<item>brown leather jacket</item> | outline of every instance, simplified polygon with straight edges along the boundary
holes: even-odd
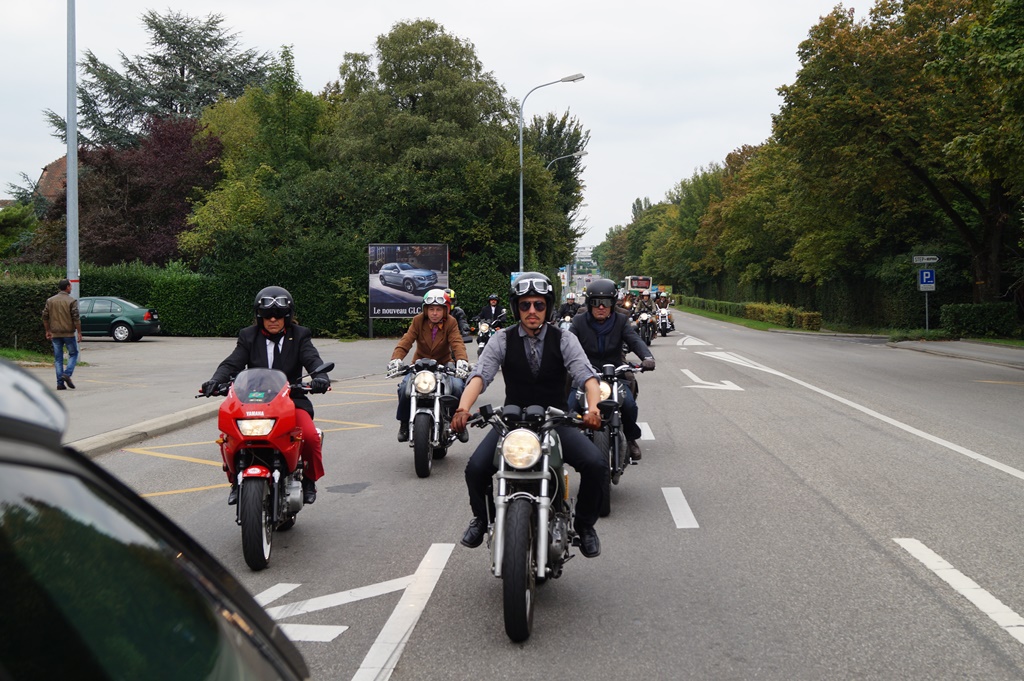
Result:
[[[399,341],[394,350],[391,359],[404,359],[414,343],[417,347],[411,362],[424,358],[431,358],[443,364],[456,360],[469,360],[460,331],[458,323],[453,316],[446,314],[439,325],[436,337],[432,338],[431,324],[424,312],[414,317],[409,328]]]

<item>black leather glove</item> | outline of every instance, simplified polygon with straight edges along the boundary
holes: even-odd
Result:
[[[642,360],[641,366],[644,371],[653,371],[655,368],[655,360],[653,357],[649,357]]]
[[[204,396],[209,397],[213,396],[219,392],[220,384],[217,380],[210,380],[203,383],[201,387],[201,391]]]
[[[325,393],[330,389],[331,383],[329,379],[325,377],[318,377],[313,377],[310,383],[310,392],[317,394],[321,394]]]

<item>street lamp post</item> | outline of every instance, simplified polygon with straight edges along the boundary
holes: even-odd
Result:
[[[553,164],[558,161],[569,158],[578,158],[586,155],[589,153],[585,150],[581,150],[568,155],[561,156],[556,158],[551,161],[546,165],[546,169],[550,169]]]
[[[539,85],[528,91],[521,101],[519,108],[519,163],[520,167],[519,192],[519,272],[523,272],[524,260],[524,212],[523,147],[523,107],[528,96],[534,91],[540,88],[564,82],[577,82],[584,79],[584,74],[578,73],[560,79]]]

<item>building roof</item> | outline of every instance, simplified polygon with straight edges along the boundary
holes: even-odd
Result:
[[[50,163],[44,167],[38,181],[36,190],[39,194],[52,203],[58,200],[65,190],[66,185],[67,163],[67,157],[66,155]]]

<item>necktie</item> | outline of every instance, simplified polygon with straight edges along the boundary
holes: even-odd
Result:
[[[529,337],[528,340],[529,349],[528,358],[532,373],[535,377],[539,373],[540,363],[540,359],[538,349],[538,339],[534,337]]]
[[[280,348],[281,340],[276,340],[278,341],[273,341],[273,363],[271,368],[279,368]]]
[[[437,332],[438,334],[438,328],[435,324],[433,327],[432,325],[432,342],[436,340]]]

